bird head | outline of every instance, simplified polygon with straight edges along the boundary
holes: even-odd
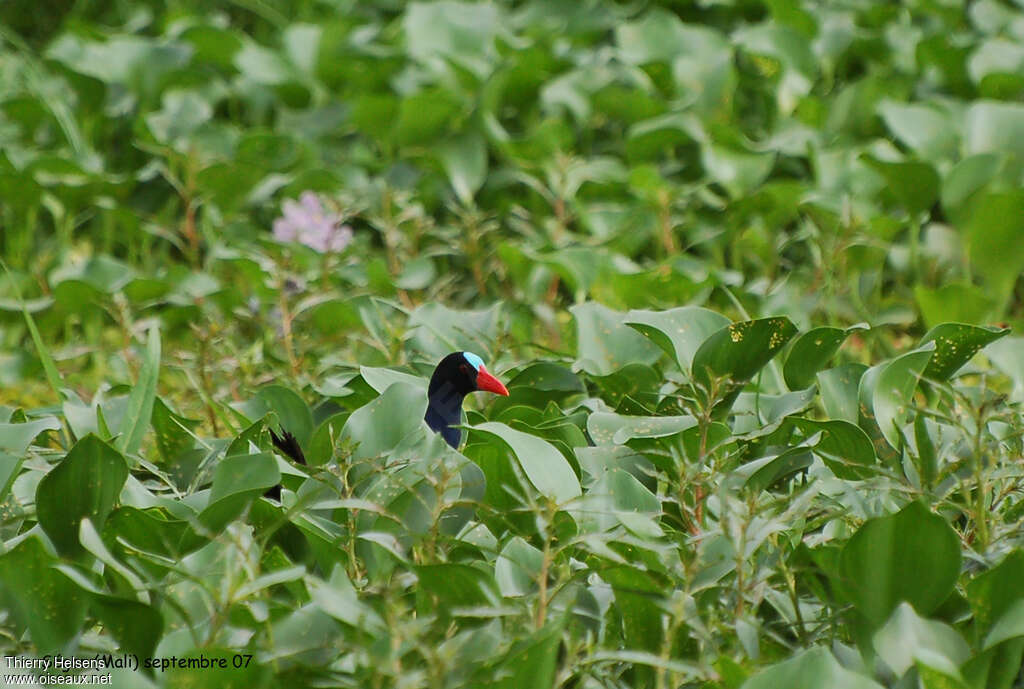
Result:
[[[442,434],[447,442],[454,447],[458,446],[461,435],[458,429],[453,427],[461,422],[462,403],[466,394],[477,391],[487,391],[507,397],[509,393],[505,386],[487,370],[481,358],[472,352],[453,352],[442,359],[435,369],[428,387],[428,407],[425,419],[432,429]]]

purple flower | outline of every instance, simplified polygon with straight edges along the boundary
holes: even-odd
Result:
[[[308,190],[302,193],[299,202],[288,198],[283,203],[283,215],[273,221],[273,236],[280,241],[299,242],[321,253],[342,251],[352,240],[352,231],[350,227],[342,224],[339,216],[325,209],[316,193]]]

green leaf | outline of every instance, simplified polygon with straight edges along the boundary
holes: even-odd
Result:
[[[796,328],[787,317],[773,317],[730,324],[712,335],[698,348],[693,358],[693,376],[695,381],[706,386],[710,385],[712,377],[727,377],[737,383],[748,381],[781,350],[796,332]]]
[[[881,685],[868,678],[845,669],[825,647],[817,646],[801,652],[789,659],[760,671],[742,685],[740,689],[775,689],[783,686],[789,689],[819,689],[826,687],[833,689],[882,689]]]
[[[37,355],[41,361],[46,378],[57,400],[62,399],[61,391],[64,386],[64,382],[57,368],[51,352],[44,342],[33,317],[27,308],[14,278],[5,262],[0,258],[0,264],[8,277],[8,281],[14,291],[17,300],[21,306],[21,310],[32,339]]]
[[[628,315],[610,309],[600,304],[590,302],[569,307],[576,323],[577,337],[577,354],[576,367],[596,376],[607,376],[629,364],[653,364],[661,354],[658,347],[624,323]]]
[[[1024,600],[1024,587],[1020,586],[1024,578],[1024,551],[1018,548],[1012,551],[997,565],[991,569],[980,574],[967,584],[966,593],[973,612],[975,625],[980,635],[984,636],[988,634],[997,620],[1006,615],[1006,611]]]
[[[800,472],[808,468],[813,462],[812,453],[805,447],[793,447],[773,457],[765,458],[766,461],[749,463],[756,466],[756,470],[750,474],[744,483],[744,487],[754,491],[762,491],[791,478]]]
[[[56,417],[49,416],[22,423],[0,423],[0,450],[16,455],[24,455],[32,441],[40,434],[48,430],[60,430],[61,426]]]
[[[931,512],[918,502],[912,502],[895,514],[871,519],[864,523],[842,549],[839,558],[839,579],[837,583],[847,599],[872,625],[881,625],[902,601],[909,602],[922,616],[934,612],[952,592],[959,574],[961,562],[960,540],[956,533],[942,517]]]
[[[802,418],[793,418],[794,423],[805,432],[822,431],[823,433],[819,442],[814,446],[814,450],[837,477],[849,480],[859,480],[873,475],[873,468],[876,462],[874,447],[868,435],[859,427],[853,423],[839,419],[821,421]]]
[[[93,594],[90,608],[104,627],[118,643],[119,649],[126,653],[133,653],[141,658],[152,657],[163,632],[164,626],[163,618],[158,609],[136,600]]]
[[[154,401],[152,415],[152,424],[158,450],[162,459],[166,463],[172,463],[184,452],[193,448],[196,442],[193,432],[201,424],[199,420],[186,418],[173,412],[161,398],[157,397]]]
[[[582,494],[579,482],[571,466],[562,454],[553,446],[541,438],[513,429],[502,423],[488,422],[471,427],[474,432],[486,433],[500,438],[512,451],[530,482],[539,492],[560,505],[572,500]]]
[[[903,675],[917,662],[955,677],[959,676],[959,667],[970,655],[970,648],[957,631],[945,623],[921,618],[908,603],[901,603],[888,620],[873,636],[873,646],[879,655],[898,677]]]
[[[216,466],[209,499],[210,505],[228,496],[242,493],[252,493],[261,494],[264,490],[277,484],[281,479],[274,456],[266,452],[249,455],[237,455],[223,458]]]
[[[555,685],[558,666],[558,656],[562,638],[561,628],[557,625],[550,625],[515,644],[501,664],[499,675],[501,679],[493,685],[494,689],[547,689]]]
[[[922,375],[932,358],[936,348],[933,343],[927,343],[918,349],[898,357],[886,364],[881,369],[871,395],[873,414],[884,438],[894,449],[900,446],[900,430],[909,418],[913,403],[913,396]]]
[[[644,335],[661,348],[664,352],[675,360],[682,371],[689,372],[695,354],[705,340],[713,334],[729,324],[730,320],[722,315],[704,308],[691,306],[661,311],[632,310],[627,313],[623,322]]]
[[[858,363],[851,363],[817,373],[818,386],[821,393],[822,403],[829,418],[840,419],[855,424],[859,421],[858,400],[858,392],[860,381],[867,367]]]
[[[422,421],[428,403],[422,387],[397,382],[389,386],[379,397],[353,412],[346,422],[342,431],[342,440],[351,444],[357,444],[353,453],[353,459],[372,458],[383,455],[401,444],[403,440],[414,433],[427,431]]]
[[[139,373],[139,377],[129,397],[127,406],[122,417],[117,447],[121,453],[132,454],[138,451],[152,417],[160,364],[161,351],[160,330],[154,324],[149,331],[145,356]]]
[[[502,595],[506,597],[517,597],[526,595],[536,591],[539,577],[542,569],[543,555],[540,550],[529,544],[520,537],[516,536],[508,541],[499,554],[495,562],[495,579]]]
[[[74,583],[53,567],[59,561],[49,554],[38,536],[31,534],[0,556],[0,591],[5,606],[19,627],[28,629],[35,646],[41,654],[59,653],[64,650],[67,644],[81,632],[89,597]]]
[[[456,563],[422,565],[413,567],[418,579],[419,587],[423,594],[434,596],[438,599],[443,609],[448,610],[455,607],[465,607],[494,605],[497,601],[496,586],[492,578],[478,569],[469,565]]]
[[[128,476],[128,468],[123,456],[112,447],[95,436],[90,434],[78,442],[58,465],[42,478],[36,490],[36,509],[39,523],[61,554],[75,556],[83,551],[79,540],[79,527],[83,518],[87,517],[100,529],[113,508]]]
[[[868,165],[880,173],[886,181],[888,189],[900,202],[908,213],[916,215],[931,208],[939,197],[940,177],[931,164],[919,161],[887,162],[867,155],[862,157]]]
[[[633,438],[659,438],[678,434],[697,425],[697,420],[692,416],[687,415],[675,416],[628,416],[606,412],[594,412],[587,418],[587,430],[596,445],[621,445]]]
[[[924,371],[924,377],[941,381],[947,381],[982,348],[1010,333],[1008,328],[982,327],[960,323],[943,323],[930,329],[921,340],[921,345],[934,341],[937,348]]]
[[[472,206],[475,194],[484,183],[487,173],[487,151],[484,139],[474,131],[459,137],[441,147],[439,155],[448,178],[459,200],[466,206]]]
[[[1000,616],[992,626],[984,641],[983,648],[988,649],[1007,640],[1024,636],[1024,600],[1018,599]]]
[[[1018,277],[1024,269],[1024,244],[1019,240],[1024,234],[1024,190],[984,194],[972,206],[972,211],[965,227],[968,253],[973,268],[989,287],[999,307],[1004,308]],[[1020,123],[1024,128],[1024,118]]]
[[[313,423],[312,414],[309,407],[299,394],[285,386],[273,384],[261,388],[257,394],[257,399],[262,402],[267,410],[275,413],[282,429],[286,430],[296,437],[301,446],[306,446],[310,440],[313,430]]]
[[[954,282],[932,289],[920,284],[914,286],[914,295],[926,326],[933,327],[946,322],[986,321],[995,314],[999,306],[993,298],[986,290],[971,284]]]
[[[798,337],[790,350],[783,368],[784,377],[787,385],[791,390],[802,390],[813,384],[817,373],[826,366],[848,336],[855,331],[867,329],[867,324],[859,324],[846,329],[842,329],[824,326],[811,329]]]

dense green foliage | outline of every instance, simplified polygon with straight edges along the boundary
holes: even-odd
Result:
[[[118,686],[619,688],[632,687],[1021,687],[1024,646],[1024,340],[1009,333],[1021,321],[1024,218],[1024,7],[1022,2],[743,0],[698,3],[549,0],[515,3],[294,2],[0,3],[0,625],[3,653],[252,658],[226,670],[116,670]],[[440,357],[460,348],[478,353],[511,390],[509,398],[472,397],[461,451],[450,449],[422,423],[427,376]],[[282,229],[307,212],[347,233],[332,251]],[[274,453],[267,430],[281,425],[297,436],[311,465],[296,468]],[[282,483],[281,504],[263,493]]]

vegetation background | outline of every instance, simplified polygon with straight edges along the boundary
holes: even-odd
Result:
[[[1020,337],[1024,248],[1024,6],[1021,0],[836,0],[429,2],[382,0],[90,1],[9,0],[0,5],[0,638],[4,655],[132,653],[142,658],[224,657],[227,669],[115,670],[117,687],[790,687],[1024,687],[1024,418],[1024,344]],[[446,352],[474,350],[510,386],[510,398],[473,400],[462,451],[452,451],[422,425],[426,376]],[[297,435],[311,466],[295,468],[273,453],[266,428],[281,425]],[[283,483],[280,503],[263,493]]]

